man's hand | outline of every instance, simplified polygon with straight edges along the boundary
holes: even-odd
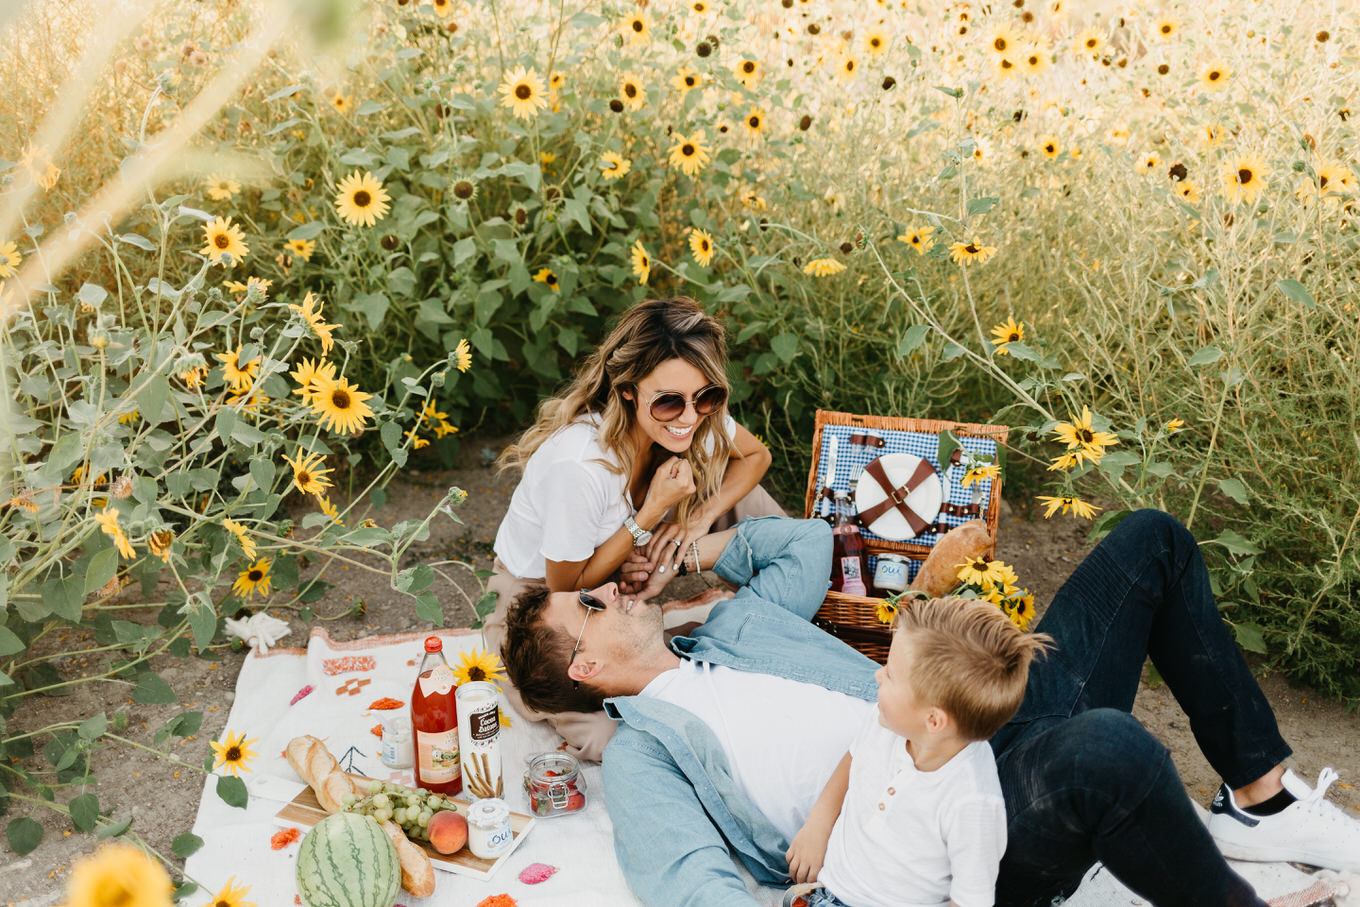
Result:
[[[620,592],[628,596],[635,596],[647,583],[656,565],[647,557],[643,548],[634,548],[620,567],[617,574]]]
[[[794,882],[800,883],[816,881],[824,860],[831,828],[811,817],[795,836],[791,845],[786,852],[790,875]]]

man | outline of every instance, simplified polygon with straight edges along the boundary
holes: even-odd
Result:
[[[1016,717],[991,740],[1007,805],[1009,841],[997,885],[999,905],[1043,904],[1072,890],[1097,859],[1124,883],[1156,905],[1264,905],[1224,861],[1214,839],[1237,858],[1285,860],[1360,872],[1360,822],[1346,817],[1281,765],[1291,751],[1280,737],[1272,713],[1217,613],[1198,546],[1187,530],[1166,514],[1143,510],[1128,517],[1081,564],[1055,598],[1039,628],[1055,638],[1055,652],[1033,666],[1024,703]],[[603,757],[605,788],[621,868],[645,904],[752,904],[729,853],[762,884],[783,885],[789,876],[783,854],[875,696],[874,663],[808,623],[824,599],[832,545],[824,522],[769,518],[748,521],[699,541],[700,564],[742,588],[691,635],[664,642],[659,608],[620,596],[614,583],[581,594],[529,591],[512,608],[503,655],[511,678],[528,704],[545,711],[604,709],[620,724]],[[1189,715],[1199,746],[1225,780],[1207,830],[1184,791],[1166,750],[1129,715],[1145,658],[1150,656]]]

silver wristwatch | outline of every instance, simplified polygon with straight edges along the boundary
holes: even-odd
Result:
[[[634,547],[644,546],[652,540],[653,533],[639,526],[632,516],[624,518],[624,527],[632,534]]]

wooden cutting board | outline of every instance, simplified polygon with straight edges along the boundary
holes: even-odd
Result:
[[[429,855],[434,868],[483,880],[489,880],[504,862],[516,849],[535,823],[534,817],[511,811],[510,818],[513,839],[509,848],[494,861],[476,857],[467,846],[453,854],[440,854],[428,842],[412,841]],[[307,786],[274,816],[275,823],[287,827],[295,827],[303,830],[310,829],[329,814],[320,806],[312,788]],[[466,816],[470,801],[459,797],[453,797],[459,812]],[[349,777],[362,787],[372,779],[349,772]]]

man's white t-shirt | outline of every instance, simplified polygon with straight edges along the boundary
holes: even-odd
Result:
[[[875,710],[874,704],[809,683],[682,658],[680,666],[653,679],[639,694],[676,705],[696,715],[713,731],[726,754],[736,785],[790,842],[804,821],[867,715]]]
[[[852,759],[849,785],[841,812],[832,832],[819,879],[833,895],[853,907],[937,907],[953,901],[964,907],[992,907],[999,864],[1006,846],[1006,811],[993,753],[987,742],[972,742],[936,771],[918,772],[902,737],[881,725],[876,705],[850,749]]]
[[[531,456],[498,531],[494,545],[495,553],[512,575],[523,578],[543,578],[546,574],[546,560],[573,562],[589,559],[595,550],[619,530],[636,509],[628,491],[628,476],[609,467],[619,468],[618,458],[600,444],[598,414],[588,414],[551,435]],[[729,438],[735,437],[736,421],[728,414],[723,424]]]

